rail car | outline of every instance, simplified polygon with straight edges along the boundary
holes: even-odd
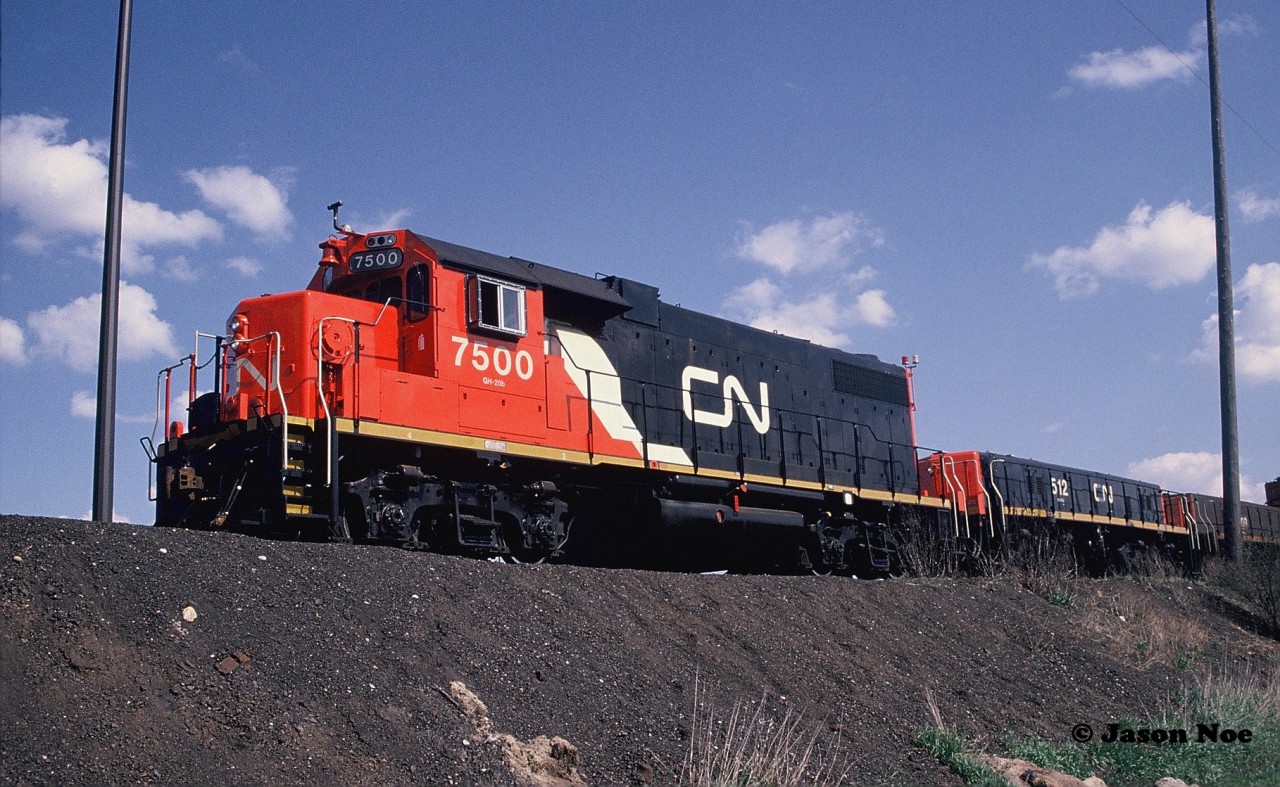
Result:
[[[988,452],[938,452],[919,460],[922,492],[944,498],[949,504],[956,538],[976,540],[987,550],[1016,541],[1019,535],[1048,528],[1072,539],[1078,559],[1097,570],[1132,567],[1153,551],[1167,555],[1187,555],[1212,550],[1215,531],[1207,518],[1172,518],[1163,492],[1157,485],[1133,479]]]
[[[910,368],[756,329],[664,302],[655,286],[616,276],[590,277],[524,259],[500,256],[398,229],[361,234],[337,223],[337,205],[318,265],[305,289],[239,301],[220,334],[199,333],[193,354],[159,373],[156,422],[165,434],[143,439],[153,462],[157,525],[228,529],[271,537],[352,540],[518,561],[564,556],[579,562],[686,568],[728,565],[749,570],[888,573],[895,568],[898,535],[919,524],[950,535],[970,550],[999,550],[1031,526],[1049,527],[1073,539],[1080,554],[1101,565],[1151,549],[1190,555],[1212,550],[1221,536],[1221,509],[1204,496],[1174,495],[1148,483],[986,452],[934,452],[919,459]],[[1248,511],[1258,539],[1280,541],[1279,508]],[[172,377],[185,366],[190,378],[186,423],[170,412]]]
[[[194,369],[212,362],[215,390],[192,400],[188,427],[164,414],[168,434],[154,449],[157,525],[221,527],[266,535],[366,540],[521,560],[538,560],[581,546],[588,560],[605,545],[673,563],[698,559],[838,570],[889,570],[893,551],[889,525],[906,510],[943,509],[943,500],[920,493],[906,373],[902,367],[730,322],[663,302],[656,287],[619,277],[592,278],[526,260],[500,256],[399,230],[362,234],[338,227],[323,244],[319,267],[305,290],[242,300],[228,319],[225,334],[202,337],[213,356],[202,362],[197,353],[162,374],[159,390],[184,363]]]
[[[1196,493],[1178,493],[1166,492],[1165,496],[1166,502],[1166,519],[1182,527],[1205,534],[1205,548],[1213,549],[1224,538],[1224,502],[1222,498]],[[1241,537],[1244,541],[1259,544],[1280,544],[1280,502],[1264,505],[1243,501],[1240,503]]]

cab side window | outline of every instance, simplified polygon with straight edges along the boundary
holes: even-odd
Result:
[[[477,275],[468,279],[468,297],[469,323],[471,328],[521,336],[526,335],[526,289],[522,286]]]
[[[426,317],[429,309],[429,290],[428,267],[424,265],[414,265],[406,275],[406,318],[412,322],[420,320]]]

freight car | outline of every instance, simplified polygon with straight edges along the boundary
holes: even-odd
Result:
[[[947,500],[955,538],[975,542],[979,550],[991,552],[1005,546],[1015,546],[1020,536],[1041,532],[1046,527],[1071,539],[1078,558],[1092,569],[1131,568],[1154,551],[1166,555],[1181,555],[1204,550],[1211,535],[1206,522],[1167,520],[1162,490],[1152,483],[1005,455],[972,451],[935,453],[920,460],[919,471],[923,493]]]
[[[895,553],[890,526],[902,516],[943,511],[946,502],[919,489],[908,377],[902,367],[745,326],[665,303],[655,287],[620,277],[592,278],[522,259],[500,256],[399,230],[362,234],[339,226],[334,205],[335,234],[324,242],[318,268],[305,290],[244,300],[232,312],[223,335],[197,335],[197,352],[162,373],[156,388],[166,410],[171,377],[183,364],[190,367],[192,397],[188,427],[164,413],[165,439],[150,449],[155,468],[157,525],[232,529],[278,537],[319,537],[381,542],[516,560],[539,560],[573,549],[587,562],[621,549],[621,561],[843,571],[889,571]],[[196,368],[213,363],[213,391],[196,398]]]
[[[1166,493],[1166,519],[1188,529],[1194,529],[1206,534],[1205,545],[1211,550],[1223,539],[1225,526],[1224,503],[1223,498],[1194,493]],[[1264,505],[1242,501],[1240,505],[1241,537],[1245,542],[1280,544],[1280,502]]]

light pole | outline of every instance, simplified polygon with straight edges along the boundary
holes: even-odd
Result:
[[[92,517],[94,521],[113,522],[113,508],[116,377],[118,322],[121,213],[123,194],[123,179],[130,29],[132,0],[121,0],[116,59],[115,86],[110,154],[100,328]]]
[[[1236,406],[1233,287],[1231,272],[1225,158],[1217,45],[1215,0],[1206,0],[1209,78],[1213,148],[1215,219],[1217,245],[1218,313],[1221,420],[1222,444],[1225,553],[1230,561],[1239,561],[1243,554],[1240,519],[1239,448]]]

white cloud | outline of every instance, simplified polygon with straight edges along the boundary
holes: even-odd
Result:
[[[0,119],[0,156],[6,164],[0,170],[0,200],[5,206],[14,208],[29,226],[32,234],[45,232],[102,233],[105,223],[107,166],[104,161],[107,155],[106,145],[99,141],[79,140],[65,144],[67,119],[18,114]]]
[[[724,302],[726,309],[742,315],[754,327],[775,332],[829,346],[848,345],[852,340],[846,329],[858,326],[883,327],[892,323],[896,313],[887,301],[883,290],[868,290],[850,301],[844,295],[829,291],[802,295],[797,298],[789,297],[781,286],[766,278],[760,278],[732,292]]]
[[[67,142],[66,119],[24,114],[2,118],[0,125],[0,205],[16,210],[24,227],[14,240],[24,249],[33,252],[50,248],[49,238],[81,237],[92,245],[80,250],[83,255],[101,257],[106,215],[107,173],[107,148],[101,141],[82,140]],[[176,213],[125,194],[122,202],[121,265],[126,274],[151,271],[155,260],[145,251],[152,246],[177,243],[190,246],[221,237],[221,228],[216,221],[197,209]]]
[[[79,371],[92,371],[97,367],[101,306],[101,293],[96,293],[90,296],[78,298],[63,306],[51,306],[28,315],[27,325],[32,337],[31,355],[58,360]],[[155,314],[157,306],[155,298],[143,288],[123,281],[120,288],[118,350],[119,359],[125,361],[144,359],[156,355],[166,358],[175,358],[180,354],[174,341],[172,327]]]
[[[1225,19],[1219,19],[1217,26],[1220,36],[1243,35],[1256,36],[1262,32],[1260,25],[1250,16],[1246,14],[1235,14]],[[1193,27],[1191,35],[1191,41],[1193,45],[1202,45],[1207,46],[1207,25],[1202,22]]]
[[[287,188],[285,184],[276,183],[244,166],[225,166],[199,170],[188,170],[182,174],[196,186],[204,200],[226,213],[231,220],[249,229],[262,238],[286,239],[293,217],[287,206]]]
[[[1221,454],[1205,452],[1173,452],[1131,463],[1127,470],[1129,476],[1156,483],[1163,489],[1181,492],[1191,492],[1218,496],[1222,495],[1222,461]]]
[[[1198,48],[1176,53],[1162,46],[1152,46],[1133,51],[1116,49],[1105,52],[1092,52],[1069,70],[1068,74],[1071,79],[1088,87],[1100,87],[1124,89],[1136,89],[1164,80],[1189,81],[1194,75],[1193,69],[1205,56],[1205,49]]]
[[[405,226],[405,222],[412,214],[411,210],[407,209],[400,209],[387,214],[381,214],[373,224],[374,228],[387,229],[393,229]]]
[[[96,420],[97,414],[97,402],[95,394],[87,391],[75,391],[72,396],[70,404],[70,411],[73,416],[87,419]],[[156,420],[156,414],[138,415],[125,415],[117,411],[116,419],[118,423],[135,424],[154,424]],[[187,396],[186,392],[174,395],[172,412],[178,414],[178,417],[185,417],[187,402]]]
[[[1280,382],[1280,263],[1252,264],[1234,288],[1235,313],[1234,320],[1236,370],[1241,377],[1259,382]],[[1218,317],[1215,313],[1202,323],[1203,339],[1202,346],[1190,354],[1194,360],[1216,362],[1218,357]]]
[[[70,406],[70,411],[73,416],[83,418],[96,419],[97,411],[96,395],[86,391],[75,391],[72,396]]]
[[[816,217],[807,221],[799,219],[785,220],[768,226],[757,232],[747,232],[738,239],[737,252],[741,257],[767,265],[785,274],[800,269],[825,268],[843,264],[867,247],[884,246],[884,233],[867,219],[852,212],[845,212]]]
[[[6,362],[20,365],[26,363],[25,335],[20,325],[16,322],[6,318],[0,317],[0,362]]]
[[[849,328],[862,326],[883,327],[892,324],[896,316],[884,289],[866,289],[866,284],[877,276],[877,270],[868,264],[849,271],[854,258],[869,249],[885,245],[884,233],[867,219],[850,211],[811,218],[778,221],[757,232],[746,232],[737,239],[736,251],[740,257],[772,268],[780,278],[761,277],[731,292],[722,304],[729,314],[756,327],[834,347],[851,343]]]
[[[255,260],[242,256],[237,256],[226,261],[226,266],[246,277],[252,277],[256,276],[261,272],[262,268],[261,264]]]
[[[853,310],[857,323],[863,324],[875,327],[885,327],[893,323],[896,315],[894,310],[887,301],[885,291],[881,289],[873,289],[862,293],[857,296]]]
[[[1218,497],[1223,496],[1223,474],[1222,457],[1221,453],[1199,452],[1173,452],[1129,464],[1127,471],[1130,476],[1155,483],[1166,491],[1203,494]],[[1265,483],[1254,483],[1243,475],[1240,479],[1242,499],[1261,503],[1265,499]]]
[[[1280,382],[1280,263],[1273,262],[1263,265],[1251,264],[1236,288],[1239,306],[1235,319],[1236,339],[1237,343],[1236,356],[1238,370],[1243,376],[1257,380]]]
[[[1237,203],[1246,222],[1259,222],[1271,217],[1280,216],[1280,197],[1270,198],[1262,197],[1252,190],[1246,190],[1237,194]]]
[[[1154,290],[1201,279],[1214,268],[1216,260],[1214,217],[1193,211],[1188,202],[1176,202],[1156,211],[1141,202],[1132,210],[1124,225],[1103,227],[1088,247],[1060,247],[1050,254],[1032,254],[1027,267],[1042,268],[1051,274],[1060,297],[1067,298],[1091,294],[1096,291],[1102,278],[1137,281]]]
[[[166,277],[177,281],[189,283],[197,280],[201,277],[199,270],[195,268],[185,256],[180,255],[167,261],[162,268]]]
[[[229,50],[221,54],[218,58],[220,62],[228,64],[245,73],[256,74],[261,72],[260,66],[243,52],[239,44],[236,44]]]
[[[1280,383],[1280,262],[1267,262],[1267,265],[1250,265],[1235,287],[1235,370],[1243,378],[1265,383]],[[1192,352],[1192,360],[1217,362],[1217,315],[1212,315],[1202,322],[1204,336],[1202,346]]]
[[[1162,45],[1130,51],[1119,48],[1104,52],[1096,51],[1084,56],[1077,64],[1068,70],[1068,76],[1074,81],[1091,88],[1137,89],[1166,80],[1189,83],[1197,72],[1206,67],[1207,57],[1207,35],[1205,23],[1201,22],[1192,27],[1188,35],[1188,48],[1181,51],[1174,51]],[[1219,36],[1256,35],[1261,31],[1256,22],[1248,15],[1235,15],[1217,22]]]

